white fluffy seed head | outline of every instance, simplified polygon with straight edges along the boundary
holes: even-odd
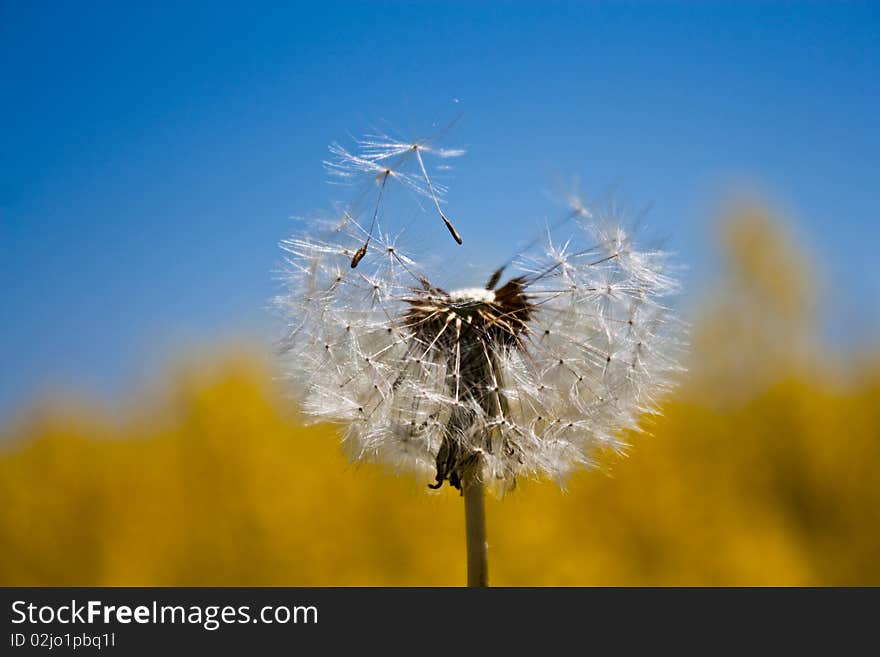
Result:
[[[488,286],[445,291],[443,279],[427,272],[386,233],[375,231],[355,268],[350,265],[368,233],[365,219],[349,215],[323,233],[313,225],[281,244],[287,253],[286,290],[276,301],[286,320],[285,358],[306,412],[317,420],[337,422],[344,427],[344,442],[353,459],[389,463],[400,469],[416,470],[457,487],[465,474],[474,474],[500,491],[511,487],[520,476],[545,476],[561,481],[577,466],[592,465],[597,448],[622,449],[622,431],[637,428],[642,415],[654,412],[676,373],[683,329],[667,301],[679,288],[664,252],[638,250],[623,229],[584,210],[573,215],[563,242],[550,238],[520,257]]]

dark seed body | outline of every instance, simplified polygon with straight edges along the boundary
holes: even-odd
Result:
[[[490,454],[501,448],[509,455],[516,451],[498,426],[487,432],[478,446],[466,444],[464,438],[471,433],[478,419],[477,406],[486,417],[499,420],[507,416],[509,411],[496,354],[499,348],[523,348],[521,338],[535,309],[523,292],[524,280],[512,279],[496,292],[494,301],[454,299],[442,290],[420,291],[411,301],[411,306],[406,318],[407,325],[414,326],[419,343],[433,346],[425,357],[446,364],[446,382],[448,393],[462,403],[452,408],[436,459],[436,481],[430,488],[440,488],[445,481],[458,490],[468,470],[476,465],[479,459],[478,449]]]

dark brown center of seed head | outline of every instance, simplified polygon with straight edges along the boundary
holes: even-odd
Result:
[[[418,339],[434,346],[431,351],[437,352],[435,356],[442,357],[444,348],[454,347],[456,342],[462,340],[481,342],[488,346],[520,346],[520,337],[536,309],[524,292],[524,278],[513,278],[496,291],[480,289],[455,291],[451,293],[435,288],[425,291],[420,290],[409,301],[410,307],[405,316],[405,324],[414,331]]]

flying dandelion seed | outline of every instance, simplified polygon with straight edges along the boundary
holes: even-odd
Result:
[[[366,226],[347,210],[341,221],[319,234],[312,228],[281,243],[287,254],[287,292],[276,300],[288,319],[289,330],[284,344],[291,377],[302,391],[304,410],[316,419],[338,422],[345,427],[344,443],[355,460],[384,462],[433,476],[432,489],[447,483],[467,494],[469,486],[479,489],[478,519],[468,516],[469,538],[471,522],[482,523],[482,486],[501,492],[512,488],[519,477],[550,477],[561,483],[574,468],[592,465],[597,448],[622,449],[621,432],[637,428],[641,415],[655,411],[659,397],[669,389],[677,366],[681,327],[666,300],[679,290],[665,252],[637,249],[623,228],[594,216],[578,198],[570,198],[570,213],[493,274],[484,286],[449,290],[399,246],[399,237],[382,230],[377,216],[384,186],[391,178],[439,206],[442,188],[431,183],[420,152],[449,157],[462,153],[373,138],[360,141],[360,154],[354,155],[338,146],[330,147],[338,159],[328,166],[340,176],[366,173],[380,177],[376,203]],[[401,170],[402,158],[416,159],[422,179]],[[571,231],[561,242],[552,235],[561,225]]]
[[[326,168],[334,177],[347,182],[356,182],[365,177],[372,180],[378,187],[377,197],[365,241],[355,252],[350,263],[350,268],[356,268],[364,256],[372,239],[386,186],[390,178],[416,194],[430,199],[445,226],[457,243],[462,244],[463,240],[454,226],[441,209],[441,202],[447,188],[432,182],[423,156],[445,159],[463,155],[465,150],[436,148],[430,139],[412,142],[399,141],[385,135],[371,135],[356,141],[359,153],[353,154],[335,142],[329,147],[334,158],[324,162]]]

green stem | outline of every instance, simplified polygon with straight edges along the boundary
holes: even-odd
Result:
[[[463,484],[463,492],[465,508],[466,541],[467,551],[467,587],[488,587],[488,568],[484,500],[484,486],[475,476],[468,476]]]

